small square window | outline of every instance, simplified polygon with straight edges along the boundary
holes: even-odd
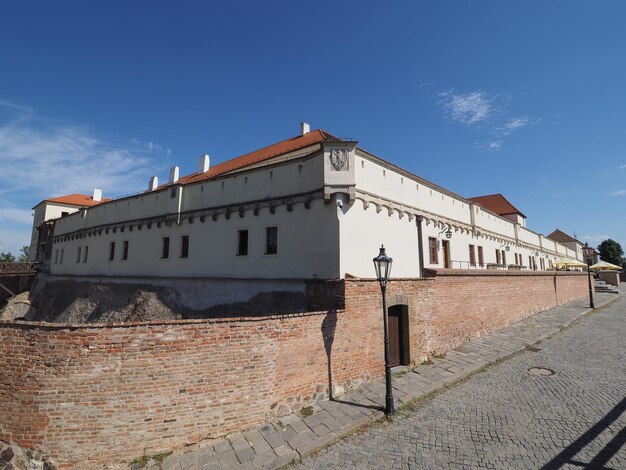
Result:
[[[266,227],[266,245],[265,254],[272,255],[277,253],[277,235],[278,231],[276,226],[272,227]]]

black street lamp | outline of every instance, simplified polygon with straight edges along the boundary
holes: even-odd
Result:
[[[384,415],[390,415],[394,413],[394,402],[392,388],[389,341],[388,328],[388,315],[386,301],[386,288],[390,273],[393,260],[386,255],[384,246],[381,245],[380,252],[378,256],[373,259],[376,275],[381,287],[383,302],[384,334],[384,347],[385,369],[386,390]]]
[[[583,254],[586,260],[588,269],[588,286],[589,290],[590,308],[595,309],[593,297],[593,294],[591,278],[591,271],[590,271],[592,252],[593,254],[593,248],[589,246],[587,242],[586,242],[583,248]]]

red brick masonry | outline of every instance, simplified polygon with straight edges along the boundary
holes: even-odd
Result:
[[[64,325],[32,322],[0,323],[0,439],[44,450],[65,467],[92,468],[166,450],[261,423],[274,416],[288,413],[329,394],[329,384],[346,389],[382,373],[382,319],[380,291],[377,281],[348,278],[337,283],[343,291],[345,310],[264,317],[99,325]],[[578,273],[539,273],[441,270],[429,272],[430,279],[394,279],[388,290],[389,304],[409,305],[410,356],[413,363],[543,310],[587,295],[587,277]]]

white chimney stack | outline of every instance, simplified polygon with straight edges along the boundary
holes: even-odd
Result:
[[[169,183],[176,183],[179,179],[179,167],[177,166],[175,166],[170,169]]]
[[[102,190],[100,189],[94,189],[92,199],[93,201],[100,202],[102,199]]]
[[[198,169],[199,173],[205,173],[209,171],[210,165],[210,159],[209,155],[205,154],[206,155],[201,156],[199,162]]]
[[[300,135],[305,135],[305,134],[310,132],[310,126],[309,124],[305,122],[301,122],[300,129]]]
[[[153,191],[157,189],[158,185],[158,178],[157,176],[153,176],[150,178],[148,190],[151,191]]]

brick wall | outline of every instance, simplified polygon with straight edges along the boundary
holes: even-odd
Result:
[[[102,326],[0,323],[0,440],[15,441],[23,446],[44,448],[61,464],[84,468],[150,454],[257,424],[277,415],[286,414],[316,399],[327,398],[329,380],[328,353],[332,358],[331,380],[334,386],[348,388],[375,375],[382,366],[380,354],[382,330],[377,324],[360,314],[339,311],[259,318],[201,321],[176,321],[157,324],[130,324]]]
[[[310,287],[317,292],[335,292],[343,286],[345,310],[276,316],[99,325],[66,325],[42,323],[0,323],[0,439],[47,451],[58,462],[68,467],[91,468],[166,450],[261,423],[272,417],[288,413],[317,399],[327,399],[331,383],[337,393],[383,373],[381,296],[377,281],[348,278],[339,283]],[[388,305],[408,304],[411,361],[416,362],[435,352],[443,352],[469,339],[502,327],[546,308],[587,295],[587,279],[583,274],[487,273],[447,271],[432,273],[429,279],[394,279],[388,286]]]
[[[588,291],[586,274],[575,272],[534,272],[514,271],[458,270],[443,269],[439,270],[426,270],[428,277],[423,279],[394,279],[388,286],[388,305],[405,304],[409,306],[410,342],[410,354],[412,363],[417,363],[434,354],[442,353],[471,339],[502,328],[538,312],[586,296]],[[379,284],[374,280],[349,279],[345,281],[345,306],[347,311],[368,311],[371,316],[382,315]]]

